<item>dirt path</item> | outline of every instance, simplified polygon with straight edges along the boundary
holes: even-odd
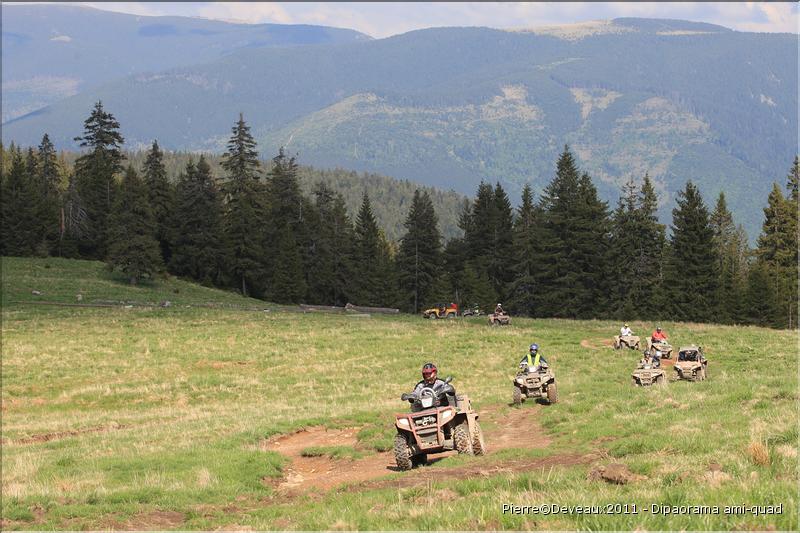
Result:
[[[596,350],[605,348],[606,347],[613,347],[613,339],[584,339],[580,341],[580,345],[584,348]]]
[[[285,471],[284,477],[275,484],[279,493],[290,494],[313,488],[328,490],[340,485],[366,482],[397,471],[392,452],[376,453],[357,459],[333,459],[329,457],[304,457],[302,451],[311,447],[328,447],[337,446],[356,447],[358,428],[338,429],[327,429],[323,427],[310,427],[291,434],[282,435],[264,442],[261,449],[282,453],[291,460],[291,465]],[[492,429],[484,432],[490,455],[496,451],[512,448],[543,448],[549,444],[550,440],[541,429],[536,418],[536,411],[542,407],[538,406],[509,409],[499,406],[491,406],[482,413],[481,420],[483,426]],[[491,466],[471,467],[435,471],[436,476],[457,477],[467,477],[475,475],[476,471],[486,472],[501,471],[505,466],[495,464]],[[429,464],[456,453],[450,452],[429,455]],[[427,478],[419,469],[411,479],[412,484],[423,482]],[[575,461],[571,455],[566,461]]]

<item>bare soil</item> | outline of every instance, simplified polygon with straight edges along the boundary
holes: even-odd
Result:
[[[357,436],[358,428],[336,429],[327,429],[323,427],[310,427],[290,434],[282,435],[264,442],[261,449],[282,453],[291,460],[291,466],[286,469],[283,479],[264,481],[275,486],[279,493],[294,494],[310,489],[328,490],[344,484],[362,484],[398,471],[391,452],[373,453],[365,457],[354,459],[332,459],[328,457],[305,457],[301,455],[303,450],[310,447],[346,446],[358,449]],[[536,412],[543,407],[539,405],[508,410],[496,405],[485,409],[481,417],[489,453],[511,448],[545,448],[551,441],[544,433],[536,420]],[[434,474],[437,479],[463,478],[479,475],[491,475],[508,470],[525,469],[550,466],[557,464],[577,464],[585,461],[587,457],[570,455],[532,460],[492,462],[478,466],[468,466],[443,470],[437,469],[418,468],[410,475],[387,483],[391,486],[404,486],[423,483]],[[427,456],[430,465],[457,452],[451,451]]]

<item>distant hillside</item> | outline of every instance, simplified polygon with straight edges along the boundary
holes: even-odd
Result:
[[[361,204],[363,192],[367,192],[372,202],[372,208],[380,226],[391,241],[399,241],[406,231],[403,225],[408,213],[415,188],[419,188],[429,193],[439,219],[439,228],[446,239],[464,234],[458,227],[458,220],[463,204],[467,197],[451,190],[445,190],[424,186],[408,180],[401,180],[374,173],[358,173],[354,171],[342,169],[321,169],[308,166],[300,166],[300,187],[310,196],[316,184],[324,183],[343,195],[351,218],[355,219]],[[197,161],[199,155],[183,152],[167,152],[163,158],[169,178],[174,181],[190,159]],[[127,152],[127,159],[135,168],[142,169],[146,156],[145,152]],[[221,178],[225,174],[220,165],[221,157],[213,154],[206,154],[214,175]],[[64,158],[71,165],[77,157],[77,152],[66,152]],[[271,160],[262,160],[262,168],[267,169],[271,167]]]
[[[72,304],[87,304],[133,302],[144,304],[158,304],[167,300],[174,305],[203,305],[263,307],[264,301],[244,297],[235,292],[206,287],[170,276],[132,286],[123,278],[109,271],[104,262],[59,258],[34,258],[2,257],[2,304],[4,308],[13,307],[15,302],[54,302]]]
[[[187,17],[149,17],[109,12],[85,7],[62,5],[2,5],[3,87],[2,122],[36,110],[63,98],[103,83],[126,75],[206,62],[240,49],[348,42],[371,39],[370,37],[352,30],[307,25],[241,24]]]
[[[319,167],[339,167],[386,174],[472,195],[479,180],[502,181],[514,196],[528,182],[539,192],[552,177],[558,153],[567,142],[577,154],[579,164],[595,178],[603,198],[615,203],[621,183],[649,172],[660,194],[662,220],[668,221],[675,194],[689,178],[698,184],[709,203],[724,188],[731,208],[753,237],[758,231],[771,181],[782,181],[797,150],[797,36],[736,32],[714,25],[668,20],[620,19],[612,21],[508,32],[483,28],[442,28],[416,31],[385,39],[318,46],[240,50],[205,64],[131,76],[80,94],[3,125],[3,139],[34,143],[47,131],[60,146],[71,146],[94,102],[100,99],[119,120],[129,148],[143,147],[156,137],[166,148],[221,150],[238,112],[243,112],[265,153],[275,153],[281,144],[300,153],[301,161]]]

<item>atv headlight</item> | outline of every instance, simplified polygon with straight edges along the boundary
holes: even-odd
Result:
[[[410,428],[410,424],[408,419],[404,418],[397,420],[397,424],[400,426],[407,427],[405,428]]]
[[[516,378],[516,382],[520,384],[523,384],[524,383],[524,379],[520,377],[521,378]]]
[[[453,417],[454,413],[453,409],[448,409],[441,412],[441,417],[443,421]]]

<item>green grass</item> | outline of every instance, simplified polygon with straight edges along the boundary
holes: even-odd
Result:
[[[303,449],[301,452],[301,456],[306,457],[326,457],[332,459],[357,459],[363,457],[365,454],[351,447],[345,446],[316,446]]]
[[[133,289],[108,277],[96,262],[12,259],[3,261],[2,529],[104,529],[155,526],[159,529],[212,529],[235,526],[262,529],[762,529],[797,530],[798,361],[796,332],[697,324],[665,323],[674,344],[701,343],[710,361],[707,382],[673,382],[663,388],[641,389],[629,386],[636,354],[601,346],[619,326],[607,321],[531,320],[516,318],[511,328],[489,328],[483,320],[426,321],[412,315],[353,319],[343,315],[271,313],[175,306],[168,308],[61,308],[13,303],[32,288],[66,298],[79,286],[98,299],[124,299],[135,290],[137,299],[156,302],[170,281]],[[349,459],[390,448],[394,413],[406,408],[398,397],[417,381],[421,364],[432,359],[459,391],[468,392],[477,410],[509,410],[511,376],[526,345],[537,341],[556,371],[561,401],[551,407],[526,404],[553,442],[547,449],[503,451],[484,458],[456,457],[429,466],[427,471],[501,465],[516,458],[596,453],[594,463],[514,472],[489,470],[486,476],[439,480],[408,488],[339,489],[285,498],[272,488],[286,466],[284,457],[263,447],[265,438],[309,426],[359,427],[356,448],[329,446],[306,449],[307,454]],[[502,503],[577,505],[625,503],[639,505],[639,515],[513,515],[501,513]],[[641,512],[643,505],[655,502],[666,505],[783,504],[782,515],[666,515]],[[591,467],[621,461],[646,480],[619,486],[586,479]],[[246,301],[233,294],[187,285],[180,293],[188,304],[216,297],[228,304]],[[705,475],[716,462],[728,477],[719,482]],[[158,513],[179,512],[174,522],[157,522]],[[636,332],[648,331],[652,324],[631,323]],[[400,480],[416,477],[416,472],[387,475]],[[494,428],[488,423],[484,429],[490,447]],[[65,279],[47,273],[59,268]],[[596,348],[581,347],[583,338]],[[765,457],[753,452],[763,445]]]

